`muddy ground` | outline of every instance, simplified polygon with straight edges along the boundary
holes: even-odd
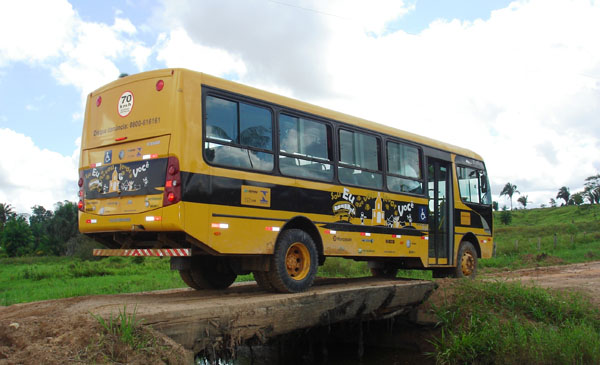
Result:
[[[178,364],[191,363],[194,355],[166,337],[144,326],[142,337],[146,339],[140,346],[141,350],[133,351],[112,336],[103,334],[101,325],[94,319],[90,313],[105,315],[114,311],[114,304],[121,296],[90,296],[12,305],[7,307],[0,307],[0,364],[44,364],[89,363],[166,364]],[[516,280],[553,289],[578,291],[589,297],[594,303],[600,306],[600,261],[560,266],[543,267],[506,272],[500,272],[485,276],[494,280]],[[186,288],[161,292],[183,301],[194,292]],[[133,294],[141,300],[156,294],[152,293]],[[435,300],[439,293],[433,293],[431,300]],[[122,296],[129,299],[132,294]],[[442,287],[448,284],[443,282]]]

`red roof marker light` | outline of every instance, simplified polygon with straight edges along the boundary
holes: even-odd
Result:
[[[163,80],[159,80],[156,84],[156,89],[157,91],[161,91],[164,87],[164,82]]]

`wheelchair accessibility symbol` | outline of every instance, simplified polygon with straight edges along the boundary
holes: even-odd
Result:
[[[418,209],[418,215],[419,221],[423,223],[427,222],[427,212],[426,207],[422,206],[419,206]]]

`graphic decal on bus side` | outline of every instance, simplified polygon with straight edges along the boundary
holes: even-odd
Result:
[[[159,194],[163,192],[154,188],[163,186],[165,178],[167,159],[155,159],[149,160],[117,164],[105,166],[95,167],[84,171],[84,182],[86,198],[89,199],[106,198],[124,195],[140,195]]]
[[[412,201],[408,202],[383,199],[380,191],[369,196],[355,195],[348,188],[344,187],[342,192],[331,192],[332,208],[333,213],[339,222],[373,226],[383,226],[389,228],[399,228],[414,227],[415,224],[427,224],[428,220],[427,206],[416,204]]]

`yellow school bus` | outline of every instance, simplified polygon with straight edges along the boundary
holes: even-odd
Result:
[[[182,69],[165,69],[123,77],[88,95],[82,138],[79,171],[79,230],[107,247],[93,252],[99,256],[167,256],[186,284],[195,289],[224,289],[239,275],[252,272],[258,284],[266,290],[297,293],[311,286],[319,268],[328,256],[367,261],[373,275],[394,277],[399,269],[432,269],[434,276],[474,276],[478,258],[490,258],[493,248],[491,195],[483,159],[472,151],[198,72]]]

